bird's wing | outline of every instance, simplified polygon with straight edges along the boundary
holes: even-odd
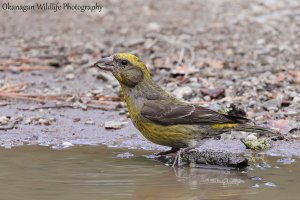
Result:
[[[200,106],[179,102],[174,103],[166,100],[153,100],[145,102],[141,110],[141,115],[146,118],[154,122],[165,125],[184,124],[195,124],[210,125],[214,124],[235,123],[244,123],[248,121],[248,119],[242,117],[236,116],[224,115],[220,113],[214,111]]]

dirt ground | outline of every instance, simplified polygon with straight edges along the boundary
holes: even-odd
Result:
[[[300,1],[280,0],[255,0],[251,1],[237,0],[218,0],[208,1],[200,0],[156,1],[134,0],[130,1],[111,0],[101,2],[103,9],[99,12],[60,11],[55,13],[51,11],[0,11],[0,145],[9,148],[16,145],[37,144],[61,148],[68,147],[75,144],[86,144],[90,145],[101,144],[118,147],[153,149],[166,149],[144,140],[128,119],[126,106],[122,102],[120,88],[116,80],[109,74],[90,67],[99,58],[118,52],[131,52],[139,55],[151,71],[154,80],[176,97],[217,110],[231,103],[242,108],[255,123],[280,130],[290,141],[278,141],[267,153],[274,155],[300,155],[300,135],[299,131],[300,113]],[[216,142],[222,149],[237,152],[246,152],[245,148],[239,139],[248,135],[241,133],[223,136],[220,141],[208,141],[203,148],[215,148]],[[92,4],[92,1],[76,1],[80,4]]]

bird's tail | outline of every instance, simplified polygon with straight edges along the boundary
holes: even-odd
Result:
[[[249,124],[242,124],[233,129],[239,131],[251,132],[259,134],[258,135],[258,137],[267,136],[265,137],[270,137],[276,139],[283,139],[283,138],[282,134],[278,131],[263,127]]]

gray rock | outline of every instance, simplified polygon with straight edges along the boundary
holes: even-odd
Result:
[[[64,67],[63,70],[66,74],[67,73],[74,72],[74,68],[75,69],[73,65],[68,65]]]
[[[83,123],[86,125],[94,125],[96,123],[92,120],[88,120]]]
[[[104,127],[107,129],[119,129],[126,125],[128,122],[124,122],[112,121],[106,121]]]
[[[192,88],[188,87],[189,86],[185,86],[183,87],[179,87],[173,91],[173,93],[177,98],[182,99],[188,99],[192,96],[193,92]]]
[[[267,101],[262,104],[263,108],[269,111],[273,110],[274,111],[278,111],[278,110],[281,106],[283,100],[283,96],[281,95],[280,95],[275,99],[274,99]]]
[[[10,122],[11,118],[12,117],[6,116],[1,116],[0,119],[0,125],[3,126],[1,125],[6,125]]]
[[[71,73],[66,75],[66,80],[74,80],[75,78],[75,74]]]
[[[148,24],[146,29],[148,30],[146,31],[155,32],[159,32],[161,29],[160,25],[156,22],[152,22]]]
[[[248,159],[238,154],[225,152],[212,151],[193,149],[195,150],[188,151],[183,153],[182,158],[182,163],[178,163],[184,165],[188,165],[192,167],[195,167],[208,165],[213,166],[211,165],[223,167],[238,168],[243,168],[248,166]]]

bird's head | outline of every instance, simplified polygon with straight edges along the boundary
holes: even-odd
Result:
[[[96,62],[94,65],[98,67],[103,70],[112,72],[112,73],[122,86],[123,85],[124,85],[128,87],[134,87],[146,79],[149,80],[151,79],[151,75],[146,66],[141,60],[141,59],[136,56],[132,54],[126,53],[118,53],[112,56],[103,58]]]

